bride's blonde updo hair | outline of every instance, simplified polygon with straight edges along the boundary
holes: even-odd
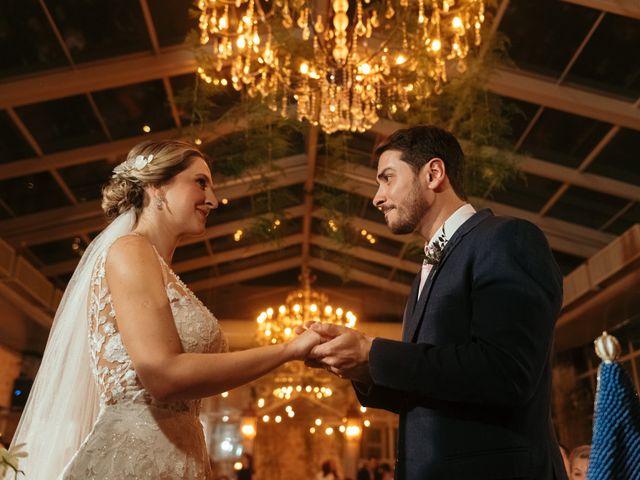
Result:
[[[146,141],[138,144],[131,149],[127,156],[127,160],[116,167],[111,178],[102,188],[102,208],[107,219],[111,220],[133,207],[138,217],[145,205],[145,195],[144,188],[148,186],[159,186],[168,182],[179,173],[189,167],[192,157],[207,158],[197,148],[186,142],[175,140],[165,140],[161,141]]]

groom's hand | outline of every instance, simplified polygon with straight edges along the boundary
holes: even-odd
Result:
[[[312,323],[307,325],[308,328],[320,334],[326,341],[314,347],[307,358],[306,363],[314,362],[322,366],[331,372],[341,377],[366,383],[370,380],[368,365],[368,359],[373,339],[351,328],[325,323]]]
[[[311,359],[308,355],[304,360],[305,366],[312,368],[326,368],[326,366],[316,359]],[[296,327],[294,331],[295,331],[296,335],[300,335],[304,333],[310,326],[317,322],[307,322],[305,327],[301,326]],[[328,337],[321,337],[321,342],[326,342],[332,339]]]

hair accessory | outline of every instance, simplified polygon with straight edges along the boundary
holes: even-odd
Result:
[[[123,162],[116,166],[113,170],[113,176],[124,175],[128,174],[133,171],[140,171],[144,169],[154,158],[155,155],[151,154],[147,156],[139,155],[132,159],[127,160]]]

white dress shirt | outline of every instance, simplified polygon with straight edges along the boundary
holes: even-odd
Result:
[[[459,227],[461,226],[477,212],[472,205],[466,203],[447,218],[443,224],[425,245],[424,249],[426,256],[429,246],[432,244],[445,232],[447,241],[450,240]],[[426,260],[423,260],[420,283],[418,293],[418,297],[419,297],[433,265],[426,262]]]

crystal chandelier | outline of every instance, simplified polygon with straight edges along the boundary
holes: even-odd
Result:
[[[276,309],[269,307],[260,313],[257,317],[257,335],[259,344],[272,344],[286,342],[295,336],[295,327],[303,326],[309,321],[328,323],[354,328],[358,317],[350,311],[345,311],[340,307],[335,308],[329,304],[327,295],[311,289],[309,272],[305,271],[301,276],[302,288],[289,293],[285,302]]]
[[[288,294],[284,303],[277,308],[268,307],[257,316],[257,342],[264,345],[282,343],[290,340],[296,335],[295,330],[297,326],[303,326],[309,321],[331,323],[351,328],[355,327],[357,320],[356,315],[339,307],[335,307],[330,304],[327,295],[311,289],[311,274],[305,267],[300,277],[301,288]],[[278,401],[286,401],[304,398],[314,401],[319,401],[334,397],[340,386],[336,377],[322,370],[309,369],[299,362],[290,362],[281,367],[274,373],[270,382],[269,392],[272,399]],[[265,400],[261,399],[262,405],[258,404],[259,409],[263,407]]]
[[[455,62],[460,73],[466,70],[465,60],[472,47],[480,45],[485,0],[198,0],[201,43],[211,48],[197,70],[205,82],[226,85],[230,83],[237,91],[246,91],[250,97],[259,96],[272,110],[288,116],[290,103],[296,104],[298,121],[306,120],[329,133],[341,130],[362,132],[372,127],[381,114],[391,116],[400,109],[407,112],[412,102],[440,93],[447,80],[447,62]]]

